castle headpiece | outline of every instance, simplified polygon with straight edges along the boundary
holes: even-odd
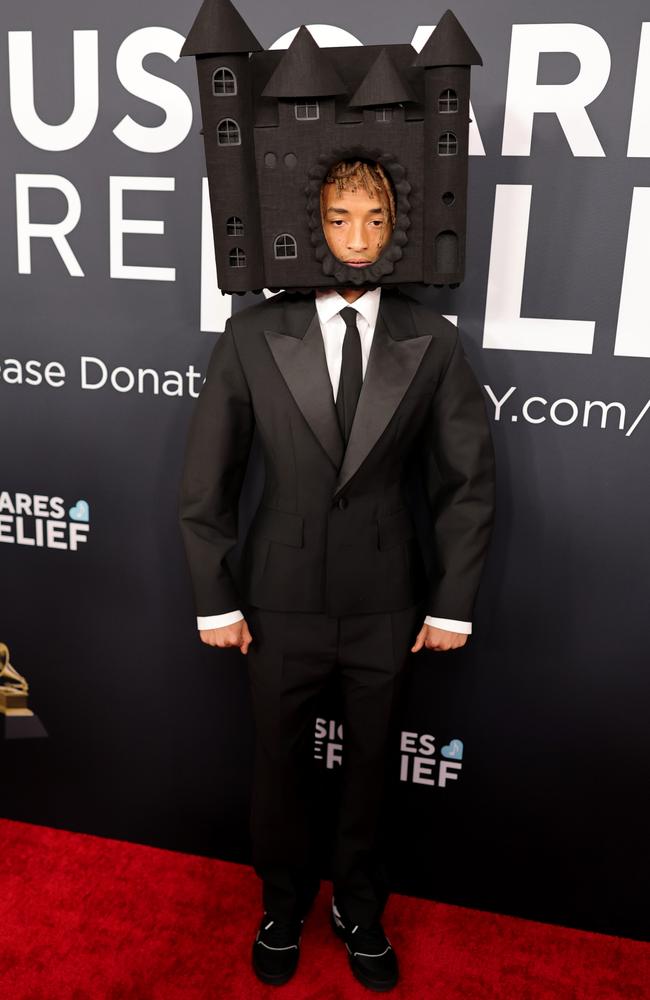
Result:
[[[464,277],[470,81],[471,65],[482,65],[482,59],[451,10],[446,11],[419,54],[408,44],[320,48],[303,24],[287,50],[264,50],[230,0],[205,0],[180,52],[196,58],[219,287],[228,294],[251,291],[410,283],[457,286]],[[396,194],[396,221],[391,238],[376,262],[361,270],[339,262],[330,251],[321,227],[319,189],[332,164],[351,157],[378,161],[390,177]]]

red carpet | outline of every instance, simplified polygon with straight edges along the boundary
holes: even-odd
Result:
[[[326,921],[331,886],[326,882],[304,928],[299,969],[290,983],[278,988],[258,983],[248,963],[251,943],[261,915],[259,881],[250,867],[8,820],[0,820],[1,889],[0,894],[0,995],[3,1000],[241,1000],[268,996],[285,1000],[351,1000],[376,996],[354,981],[348,967],[344,945],[334,937]],[[650,946],[643,943],[411,898],[392,895],[384,913],[384,926],[401,960],[402,980],[389,996],[417,1000],[641,1000],[650,996]]]

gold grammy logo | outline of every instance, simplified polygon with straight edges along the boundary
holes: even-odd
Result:
[[[5,643],[0,642],[0,714],[7,716],[33,716],[33,712],[27,707],[29,685],[26,679],[16,671],[10,662],[9,649]]]

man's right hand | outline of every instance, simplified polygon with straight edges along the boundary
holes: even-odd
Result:
[[[247,654],[249,646],[253,639],[245,619],[242,619],[232,624],[216,628],[198,630],[202,643],[222,648],[233,647],[239,647],[241,653]]]

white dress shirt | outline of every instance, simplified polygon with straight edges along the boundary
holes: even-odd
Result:
[[[357,310],[357,325],[360,335],[362,355],[362,376],[364,378],[380,304],[381,287],[367,291],[352,303],[348,303],[342,295],[334,289],[316,293],[315,302],[323,338],[328,369],[335,400],[337,395],[342,359],[342,348],[346,327],[345,322],[339,311],[348,305]],[[197,625],[199,630],[225,626],[236,622],[244,617],[240,609],[220,614],[197,617]],[[451,631],[468,634],[472,631],[472,622],[429,616],[424,619],[425,624]]]

